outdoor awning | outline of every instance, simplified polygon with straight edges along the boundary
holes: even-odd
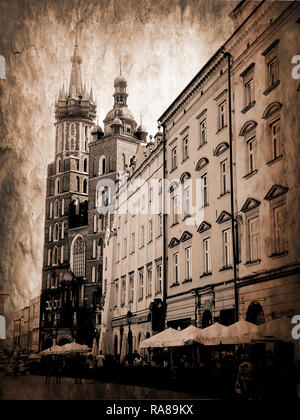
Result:
[[[244,320],[241,320],[227,327],[226,328],[221,335],[220,339],[222,344],[244,344],[251,343],[253,335],[257,330],[258,326],[252,323],[250,323]]]
[[[190,342],[201,342],[200,340],[201,334],[203,330],[192,325],[190,325],[190,326],[180,332],[180,336],[182,340],[185,344],[188,344]]]
[[[257,327],[257,329],[253,335],[253,341],[275,341],[294,342],[291,332],[294,325],[292,323],[290,318],[285,316],[274,320],[269,321]]]
[[[183,346],[184,342],[180,336],[181,332],[176,330],[172,328],[170,328],[166,330],[145,340],[140,344],[140,348],[153,348],[172,347]]]
[[[221,338],[222,334],[224,334],[227,329],[227,327],[223,325],[216,322],[210,326],[200,330],[200,334],[197,340],[194,340],[200,343],[208,346],[212,346],[219,345],[221,342]]]
[[[75,353],[85,353],[89,352],[89,348],[85,345],[81,345],[74,342],[66,344],[63,346],[56,346],[49,348],[45,350],[40,353],[42,356],[53,355],[61,355]]]

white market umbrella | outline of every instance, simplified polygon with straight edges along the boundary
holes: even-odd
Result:
[[[258,326],[252,323],[248,322],[244,320],[241,320],[227,327],[227,329],[222,333],[221,338],[221,344],[246,344],[252,342],[253,334],[258,330]]]
[[[293,338],[291,333],[294,326],[289,318],[285,316],[277,319],[266,322],[258,327],[256,332],[253,335],[253,341],[275,341],[294,342]]]
[[[221,338],[222,334],[224,334],[228,327],[225,326],[217,322],[203,329],[202,329],[200,334],[195,341],[208,346],[212,346],[219,345],[221,342]]]
[[[182,339],[184,343],[193,342],[200,342],[202,330],[192,325],[191,325],[180,332],[181,339]]]
[[[81,345],[77,343],[73,342],[71,343],[65,344],[65,345],[61,347],[61,354],[74,353],[88,353],[90,349],[89,348],[87,345]]]
[[[49,355],[53,355],[61,353],[61,351],[62,347],[60,346],[54,346],[52,347],[51,347],[41,352],[40,354],[44,356]]]
[[[181,332],[176,330],[172,328],[168,328],[168,329],[145,340],[140,344],[140,348],[154,348],[171,347],[182,346],[185,344],[184,343],[180,336]]]

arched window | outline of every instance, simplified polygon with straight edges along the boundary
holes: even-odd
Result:
[[[61,229],[61,239],[64,239],[64,228],[65,224],[66,223],[62,222]]]
[[[52,202],[50,202],[49,209],[49,218],[52,218],[53,216],[53,206]]]
[[[48,266],[52,265],[51,264],[51,249],[48,249]]]
[[[61,263],[65,262],[64,261],[64,247],[62,244],[61,249]]]
[[[76,191],[79,192],[80,192],[80,180],[78,176],[76,178]]]
[[[97,233],[97,221],[98,217],[97,219],[97,214],[94,215],[93,224],[93,229],[94,233]]]
[[[98,253],[97,257],[98,259],[102,257],[103,255],[103,242],[102,238],[100,238],[98,244],[98,248],[97,253]]]
[[[59,239],[59,228],[57,222],[54,226],[53,239],[54,241],[58,241]]]
[[[84,172],[88,172],[88,160],[89,159],[85,158],[83,163],[84,169],[83,167]]]
[[[62,200],[61,213],[62,217],[64,214],[64,205],[65,203],[63,198]]]
[[[54,217],[56,218],[60,217],[59,216],[60,205],[59,200],[56,200],[54,204]]]
[[[55,195],[56,195],[60,194],[60,181],[58,177],[55,181]]]
[[[78,236],[76,237],[75,237],[72,243],[71,250],[71,269],[76,277],[84,277],[85,275],[85,244],[84,240],[82,236]]]
[[[61,171],[61,158],[59,158],[61,157],[57,158],[56,163],[56,174],[59,174]]]
[[[246,316],[246,321],[250,322],[254,324],[259,325],[263,324],[265,321],[265,317],[263,309],[260,303],[258,302],[253,302],[255,301],[251,302],[248,308]]]
[[[53,226],[49,225],[49,233],[48,240],[51,241],[52,239],[52,227]]]
[[[205,328],[211,325],[212,325],[212,315],[210,311],[206,309],[207,310],[204,310],[202,318],[202,328]]]
[[[78,198],[77,198],[74,203],[75,209],[75,215],[77,216],[79,215],[79,211],[80,207]]]
[[[58,250],[56,246],[53,248],[52,261],[52,265],[58,265]]]
[[[92,268],[92,276],[91,274],[92,283],[95,283],[96,281],[96,270],[94,266]]]
[[[87,151],[88,135],[88,128],[89,127],[85,126],[85,131],[84,146],[84,151]]]
[[[83,181],[83,193],[87,194],[88,187],[87,183],[87,179],[85,178]]]
[[[99,160],[99,175],[102,175],[106,173],[106,160],[104,156],[101,156]]]
[[[96,241],[94,238],[93,242],[92,253],[92,258],[96,258]]]
[[[48,290],[51,286],[51,277],[49,272],[47,275],[46,286],[46,287]]]

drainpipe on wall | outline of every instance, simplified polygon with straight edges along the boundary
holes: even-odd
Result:
[[[163,182],[162,186],[163,190],[162,189],[163,203],[162,202],[163,210],[163,301],[166,306],[167,299],[167,242],[166,244],[167,238],[167,225],[166,202],[166,183],[165,185],[166,177],[166,140],[166,131],[165,124],[162,124],[163,130]]]
[[[232,241],[233,259],[234,289],[235,311],[235,321],[237,322],[239,319],[239,301],[237,283],[237,269],[236,230],[235,222],[234,201],[234,191],[233,168],[233,147],[232,145],[233,141],[232,118],[232,107],[231,84],[231,59],[233,59],[232,55],[228,52],[225,52],[221,50],[222,54],[227,58],[228,66],[228,112],[229,116],[228,120],[229,126],[229,141],[230,149],[229,147],[230,157],[230,187],[231,209],[231,219]]]

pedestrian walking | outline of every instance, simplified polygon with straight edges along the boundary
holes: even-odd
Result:
[[[248,400],[252,400],[256,399],[256,386],[255,369],[253,363],[251,363],[247,354],[243,354],[241,358],[241,362],[239,366],[236,384],[236,393],[239,394],[242,399]]]
[[[47,356],[45,359],[45,372],[46,384],[50,384],[52,373],[53,367],[53,363],[52,358]]]
[[[79,353],[77,353],[73,361],[73,365],[75,376],[75,384],[82,384],[83,362],[82,358]]]

